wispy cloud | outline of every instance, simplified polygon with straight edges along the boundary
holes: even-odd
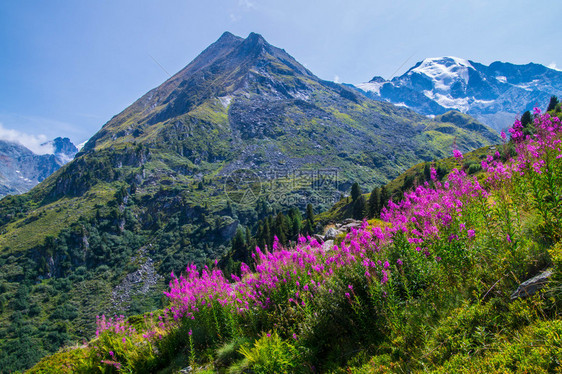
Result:
[[[35,135],[25,133],[12,129],[6,129],[0,122],[0,140],[10,141],[25,146],[33,152],[37,154],[52,154],[54,151],[52,144],[44,144],[49,140],[46,135],[41,134]]]
[[[551,62],[548,66],[548,68],[553,69],[558,71],[562,71],[562,69],[558,68],[555,62]]]
[[[250,0],[239,0],[238,3],[238,5],[247,9],[255,9],[256,7],[255,2],[254,2]]]
[[[335,75],[333,81],[336,83],[341,83],[340,78],[338,75]]]

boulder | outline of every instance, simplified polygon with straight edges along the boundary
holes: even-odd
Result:
[[[324,242],[322,246],[322,249],[326,251],[331,250],[333,249],[334,245],[334,240],[328,240]]]
[[[354,221],[346,224],[341,227],[341,230],[348,231],[352,230],[351,229],[351,228],[355,228],[357,229],[361,227],[362,226],[362,222],[360,221]]]
[[[539,289],[543,288],[548,282],[548,280],[552,275],[552,271],[553,270],[549,269],[520,284],[516,290],[511,296],[512,300],[519,298],[523,298],[531,296],[536,293]]]
[[[338,234],[338,231],[334,228],[329,228],[326,232],[324,236],[323,241],[332,240],[336,238]]]

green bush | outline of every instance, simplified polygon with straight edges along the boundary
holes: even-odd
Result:
[[[298,361],[299,357],[297,349],[291,344],[281,339],[277,333],[274,332],[265,334],[255,342],[253,347],[249,348],[246,346],[240,347],[240,352],[247,360],[251,369],[257,374],[286,373],[294,373],[299,371]]]

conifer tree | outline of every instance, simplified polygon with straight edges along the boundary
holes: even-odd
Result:
[[[381,189],[380,200],[380,204],[379,206],[381,211],[387,205],[390,198],[390,194],[386,186],[383,186]]]
[[[309,235],[313,234],[314,228],[314,215],[313,208],[312,204],[308,203],[306,209],[306,215],[304,229],[305,233]]]
[[[525,111],[521,117],[521,120],[520,120],[523,127],[526,127],[527,125],[532,123],[532,117],[530,111]]]
[[[351,197],[353,202],[355,202],[361,194],[362,193],[358,183],[356,182],[352,184],[351,191]]]
[[[559,102],[559,101],[557,97],[558,96],[552,95],[549,104],[547,108],[547,112],[553,110],[555,110],[557,105]]]
[[[368,215],[370,218],[377,217],[380,215],[380,201],[381,199],[380,194],[381,196],[380,188],[376,187],[375,189],[374,187],[369,198],[368,205]]]
[[[279,212],[275,219],[275,233],[279,241],[282,245],[286,245],[288,241],[288,235],[289,229],[286,216],[283,213]]]
[[[532,117],[530,111],[525,111],[521,117],[521,123],[523,127],[523,135],[525,136],[535,134],[536,130],[534,126]]]
[[[367,208],[367,204],[364,196],[360,195],[355,201],[353,205],[353,216],[354,218],[359,220],[364,218],[366,214]]]
[[[425,163],[424,170],[424,179],[429,182],[431,178],[431,168],[430,163]]]
[[[246,252],[246,245],[244,235],[242,229],[238,228],[234,237],[231,242],[231,251],[233,259],[237,261],[245,261],[247,253]]]

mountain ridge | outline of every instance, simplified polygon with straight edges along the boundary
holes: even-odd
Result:
[[[532,110],[533,106],[541,102],[547,102],[551,95],[562,95],[562,72],[534,63],[521,65],[497,61],[487,65],[457,57],[449,56],[428,58],[418,62],[402,75],[388,80],[381,77],[375,77],[368,82],[356,85],[356,87],[366,93],[369,97],[407,106],[425,115],[438,115],[454,108],[468,114],[499,131],[505,129],[525,110]]]
[[[20,194],[28,191],[46,178],[65,164],[72,160],[78,150],[70,141],[68,138],[57,137],[56,139],[42,144],[41,146],[51,145],[53,153],[40,155],[36,154],[26,147],[16,142],[3,140],[0,140],[0,198],[10,194]]]

